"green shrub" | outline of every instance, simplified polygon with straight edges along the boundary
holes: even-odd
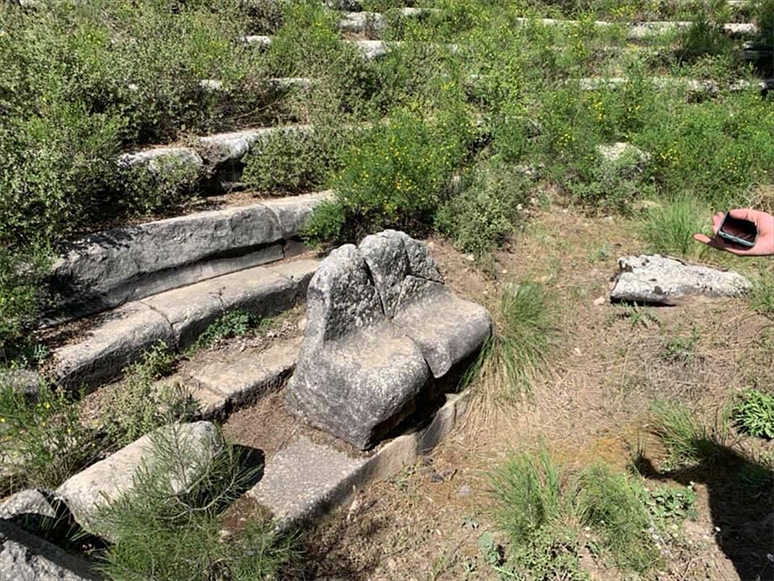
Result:
[[[100,509],[96,520],[116,538],[107,551],[103,568],[110,578],[118,580],[153,579],[164,581],[204,579],[230,579],[234,581],[248,581],[273,577],[278,570],[297,555],[294,537],[278,533],[272,524],[261,517],[250,515],[245,519],[244,529],[225,540],[221,534],[223,526],[218,517],[220,511],[239,496],[254,477],[255,468],[247,468],[244,456],[228,443],[212,458],[202,458],[190,441],[184,438],[172,425],[171,429],[157,433],[153,440],[154,464],[138,472],[133,490],[108,503]],[[180,466],[187,467],[186,474],[194,474],[198,477],[180,489]]]
[[[338,169],[338,156],[342,148],[346,145],[347,133],[322,127],[310,132],[296,132],[288,134],[273,134],[261,147],[258,153],[248,154],[242,181],[254,188],[274,194],[307,192],[323,187],[331,172]]]
[[[127,445],[158,427],[170,421],[184,421],[193,417],[196,410],[196,405],[187,390],[178,384],[162,384],[159,380],[170,371],[176,357],[162,343],[158,343],[143,355],[142,360],[126,368],[124,381],[119,386],[108,393],[102,403],[100,418],[109,446],[119,448]]]
[[[79,415],[80,407],[70,394],[55,389],[43,381],[39,383],[33,393],[26,393],[12,382],[7,375],[0,375],[0,455],[6,468],[10,469],[13,489],[37,486],[52,489],[96,459],[98,454],[94,434],[82,426]]]
[[[459,195],[454,196],[440,207],[435,218],[436,228],[451,238],[455,245],[464,251],[480,256],[493,248],[512,232],[519,215],[518,205],[526,202],[528,196],[527,181],[523,174],[504,164],[495,164],[477,170],[472,177],[471,182]]]
[[[666,205],[649,209],[645,218],[641,223],[640,227],[641,235],[648,245],[651,251],[685,257],[696,257],[704,248],[693,239],[693,233],[709,233],[707,216],[711,215],[710,211],[704,209],[694,200],[688,197],[684,197],[673,200]]]
[[[685,62],[694,62],[697,58],[708,55],[714,56],[726,53],[733,47],[733,42],[723,30],[721,26],[711,21],[707,14],[700,13],[694,20],[691,26],[679,34],[677,54],[679,60]]]
[[[750,390],[740,398],[733,409],[733,418],[736,425],[744,432],[752,436],[765,438],[770,440],[774,438],[774,395],[756,390]]]
[[[14,360],[29,341],[29,333],[34,327],[40,311],[46,304],[46,292],[44,280],[47,275],[51,260],[49,250],[39,246],[34,246],[27,249],[9,248],[0,247],[0,361]]]
[[[271,320],[268,319],[262,319],[254,314],[240,310],[234,310],[228,312],[210,324],[204,332],[199,336],[197,340],[187,351],[187,353],[192,353],[200,349],[207,348],[222,340],[245,335],[251,330]]]
[[[342,154],[342,170],[333,180],[337,203],[315,212],[312,228],[307,230],[307,237],[313,242],[325,242],[311,237],[312,232],[335,232],[340,224],[346,225],[339,231],[343,239],[354,239],[364,234],[386,228],[395,228],[415,233],[425,231],[432,222],[443,192],[447,187],[453,171],[462,161],[466,153],[470,128],[466,118],[454,114],[429,122],[402,111],[388,121],[363,132]],[[344,218],[332,215],[335,207],[343,210]],[[323,223],[317,212],[322,212],[329,223]]]

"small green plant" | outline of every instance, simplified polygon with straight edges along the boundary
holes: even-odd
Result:
[[[454,196],[439,209],[435,219],[436,226],[440,231],[449,236],[457,247],[480,257],[503,241],[513,230],[519,215],[519,204],[525,202],[528,193],[526,179],[512,168],[504,164],[493,164],[478,169],[472,178],[472,183],[458,195]]]
[[[729,438],[728,421],[724,414],[719,414],[713,426],[702,420],[692,411],[684,406],[659,400],[653,404],[651,411],[653,416],[652,430],[665,446],[669,454],[669,464],[676,467],[698,465],[708,466],[717,462]]]
[[[119,448],[125,446],[169,421],[184,421],[192,417],[197,408],[188,391],[178,384],[164,384],[158,381],[170,371],[175,361],[175,355],[162,343],[158,343],[143,355],[142,360],[124,369],[125,378],[119,388],[110,391],[103,402],[101,417],[108,444],[113,447]]]
[[[273,134],[260,146],[260,153],[248,154],[242,181],[248,185],[273,194],[307,192],[322,187],[329,175],[338,168],[337,158],[340,151],[345,145],[346,139],[344,133],[317,127],[313,133],[301,132]]]
[[[742,396],[733,408],[732,416],[737,427],[742,431],[752,436],[768,439],[774,439],[774,395],[756,390],[750,390]]]
[[[664,341],[663,346],[663,356],[666,361],[677,363],[681,363],[685,365],[689,365],[693,363],[696,357],[696,351],[699,338],[699,332],[698,328],[694,326],[689,336],[685,337],[680,336],[672,337]]]
[[[234,310],[228,312],[210,324],[197,340],[187,351],[189,354],[212,346],[225,339],[242,336],[246,334],[251,330],[259,326],[268,324],[269,320],[264,320],[252,313],[240,310]]]
[[[675,487],[673,486],[661,486],[649,492],[649,498],[647,505],[653,517],[663,521],[666,520],[682,520],[689,517],[694,518],[696,513],[695,507],[696,499],[696,495],[692,485]]]
[[[650,209],[641,224],[641,234],[650,247],[652,251],[686,257],[696,257],[703,248],[693,240],[693,233],[707,233],[708,227],[705,218],[709,213],[705,211],[692,199],[685,197],[674,200],[665,206]]]
[[[152,440],[153,464],[136,472],[134,489],[101,507],[96,520],[100,528],[110,531],[115,540],[106,553],[104,569],[110,578],[118,580],[151,579],[166,581],[205,579],[231,579],[235,581],[249,581],[268,578],[296,556],[295,540],[292,535],[278,533],[272,524],[261,517],[250,516],[242,530],[227,539],[222,538],[222,525],[218,517],[220,511],[239,496],[253,479],[256,468],[247,466],[244,456],[233,446],[224,442],[214,455],[202,454],[190,439],[184,438],[176,425],[156,433]]]
[[[67,478],[85,467],[97,457],[98,451],[95,444],[95,434],[83,427],[79,419],[79,407],[72,395],[55,389],[42,380],[32,392],[26,392],[4,375],[0,379],[0,455],[12,474],[12,489],[36,486],[53,489]]]

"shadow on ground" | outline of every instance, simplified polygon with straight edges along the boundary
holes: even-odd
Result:
[[[662,481],[672,480],[686,486],[692,482],[704,484],[707,488],[712,521],[719,530],[715,537],[718,545],[733,564],[742,581],[774,581],[774,502],[774,472],[730,448],[708,440],[699,443],[703,449],[708,451],[705,461],[698,465],[669,471],[659,471],[648,458],[642,456],[637,459],[636,466],[641,474],[647,478]]]

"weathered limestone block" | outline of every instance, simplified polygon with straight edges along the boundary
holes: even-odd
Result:
[[[6,521],[0,520],[0,581],[40,581],[49,580],[72,581],[100,581],[102,577],[90,569],[89,564],[84,560],[71,555],[58,547],[23,530]]]
[[[661,305],[674,305],[685,299],[696,297],[716,298],[721,297],[733,297],[743,295],[751,289],[751,282],[744,277],[734,272],[726,272],[703,266],[688,264],[678,260],[658,255],[645,255],[619,258],[619,273],[610,299],[614,301],[625,301]]]
[[[56,518],[56,510],[46,495],[42,491],[35,489],[28,489],[17,492],[0,504],[0,519],[11,520],[28,517],[31,517],[37,520]]]
[[[492,321],[484,308],[456,298],[441,282],[441,276],[425,245],[400,232],[386,231],[364,238],[359,248],[349,244],[337,249],[321,264],[310,284],[307,296],[308,320],[295,374],[289,390],[289,400],[311,424],[328,431],[362,449],[370,447],[416,409],[416,404],[431,376],[439,377],[479,348],[489,335]]]
[[[617,142],[610,145],[598,145],[597,150],[602,160],[602,164],[622,177],[632,178],[643,171],[646,167],[651,158],[650,154],[645,152],[633,145],[625,142]]]
[[[184,491],[211,459],[221,450],[223,443],[216,426],[209,422],[202,422],[163,427],[150,434],[146,435],[115,453],[65,481],[56,491],[57,496],[63,500],[79,524],[88,531],[111,541],[112,535],[108,525],[99,521],[99,509],[107,503],[133,490],[136,483],[136,475],[140,469],[153,469],[158,459],[154,453],[154,438],[175,438],[179,447],[187,452],[177,470],[169,473],[171,490],[176,493]]]

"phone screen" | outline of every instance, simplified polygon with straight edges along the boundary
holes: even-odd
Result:
[[[724,220],[722,225],[720,231],[733,237],[753,243],[755,242],[757,235],[757,226],[751,221],[734,218],[728,214]]]

